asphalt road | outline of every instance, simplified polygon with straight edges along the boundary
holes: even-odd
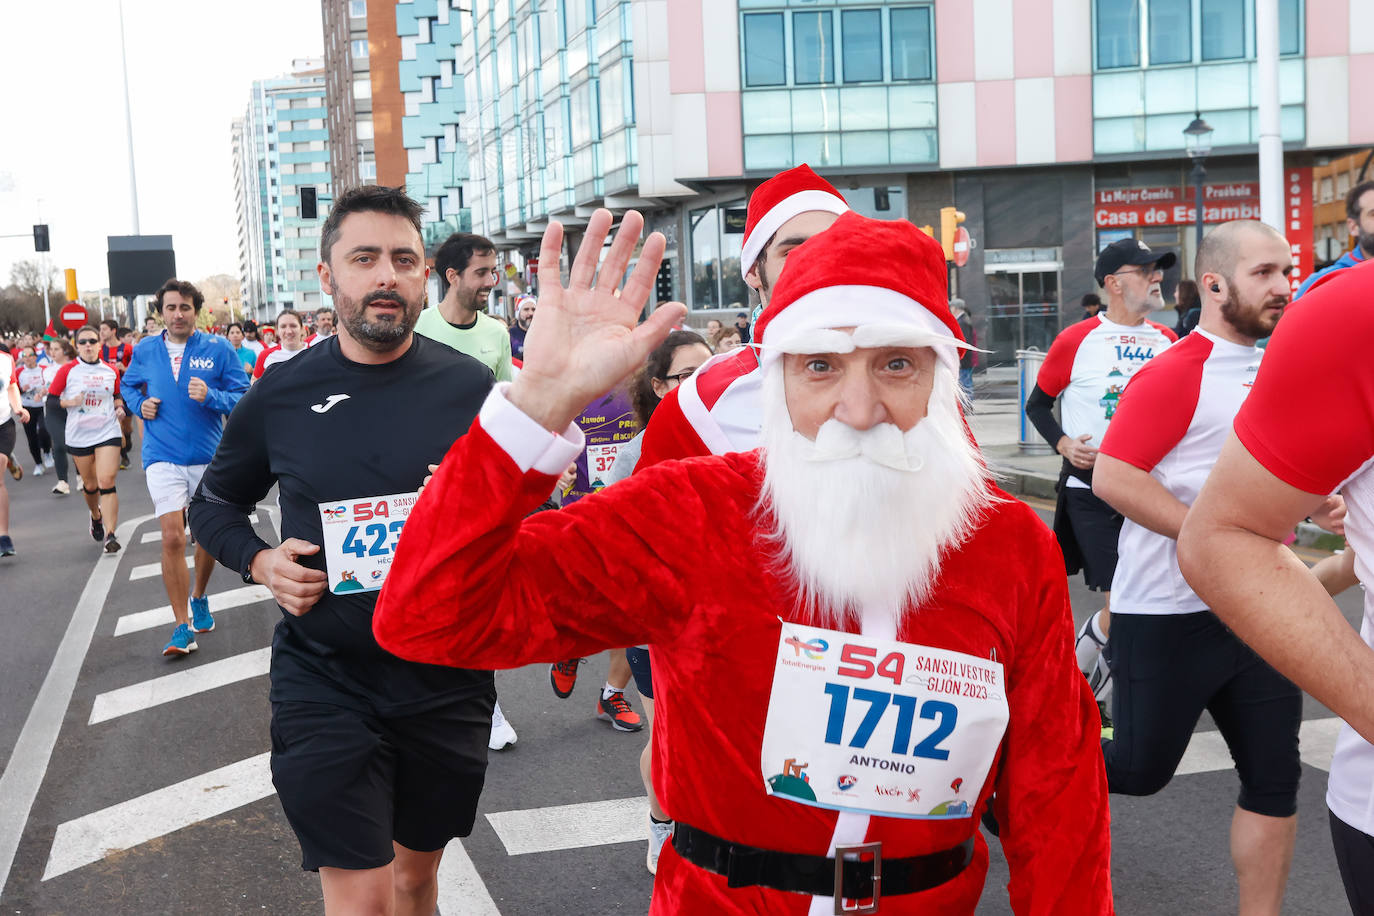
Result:
[[[104,559],[87,535],[80,497],[50,496],[51,477],[8,482],[18,557],[0,561],[0,867],[11,864],[0,902],[7,913],[203,914],[321,912],[318,880],[300,870],[298,848],[264,776],[268,717],[263,655],[279,612],[224,569],[216,570],[209,593],[243,602],[217,614],[218,629],[199,638],[200,650],[188,659],[168,662],[160,654],[171,624],[145,625],[167,601],[156,566],[161,545],[142,539],[157,530],[140,471],[120,474],[123,553]],[[642,793],[636,764],[644,736],[617,732],[593,718],[594,696],[607,668],[602,656],[590,659],[571,699],[554,698],[543,665],[496,675],[501,703],[520,734],[518,745],[492,757],[475,832],[445,857],[441,911],[468,915],[645,913],[653,885],[644,865]],[[1226,844],[1237,782],[1204,719],[1187,760],[1193,770],[1150,799],[1113,798],[1114,881],[1119,911],[1126,914],[1233,913],[1236,892]],[[1300,800],[1300,829],[1285,912],[1339,915],[1347,910],[1326,832],[1323,768],[1305,764]],[[1318,765],[1331,730],[1330,712],[1308,699],[1304,752]],[[979,913],[1008,914],[1006,867],[993,840],[993,865]],[[1070,590],[1079,621],[1099,605],[1077,582]],[[1360,594],[1357,589],[1340,599],[1349,620],[1358,621]],[[259,528],[271,539],[271,505],[259,510]]]

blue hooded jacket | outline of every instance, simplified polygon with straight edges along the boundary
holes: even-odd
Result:
[[[209,464],[222,436],[223,417],[228,415],[248,388],[248,378],[236,353],[225,339],[197,330],[187,340],[178,377],[173,377],[164,332],[141,341],[134,350],[131,362],[121,381],[121,393],[130,411],[138,417],[144,401],[153,396],[161,400],[156,419],[144,421],[143,468],[160,461],[183,466]],[[195,402],[187,393],[191,377],[200,378],[209,388],[204,403]]]
[[[1306,293],[1309,287],[1325,274],[1338,270],[1344,269],[1358,265],[1366,260],[1360,248],[1357,244],[1353,249],[1345,253],[1329,266],[1310,275],[1300,286],[1293,298],[1298,299]]]

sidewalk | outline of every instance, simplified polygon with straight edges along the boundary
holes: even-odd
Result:
[[[1030,433],[1036,448],[1023,450],[1019,443],[1019,428],[1022,405],[1018,400],[1017,371],[1011,367],[989,369],[974,379],[974,408],[968,423],[991,469],[998,475],[997,484],[1012,495],[1043,498],[1052,501],[1056,499],[1055,486],[1063,460],[1031,428]],[[1327,532],[1308,522],[1297,525],[1297,545],[1324,550],[1339,550],[1345,547],[1344,538]]]

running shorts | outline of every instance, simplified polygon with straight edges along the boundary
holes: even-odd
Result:
[[[0,456],[8,457],[13,454],[17,438],[17,428],[15,419],[11,418],[0,425]]]
[[[1374,838],[1347,824],[1332,812],[1328,812],[1332,839],[1338,866],[1352,914],[1365,914],[1374,913]]]
[[[652,700],[653,696],[652,680],[650,662],[650,653],[648,647],[631,647],[624,650],[639,693],[644,698]]]
[[[1064,506],[1082,557],[1084,580],[1089,589],[1110,591],[1117,561],[1118,540],[1123,522],[1123,516],[1087,488],[1064,486]]]
[[[302,868],[315,871],[322,867],[365,869],[386,866],[394,857],[393,842],[421,853],[442,849],[452,838],[470,835],[485,775],[495,690],[414,715],[385,718],[327,704],[303,702],[272,702],[271,769],[280,802],[302,848]]]
[[[109,447],[121,448],[123,441],[121,437],[116,437],[88,446],[79,446],[67,445],[68,454],[75,457],[89,457],[93,455],[97,449]]]
[[[147,467],[145,473],[147,486],[154,505],[154,514],[159,517],[172,512],[179,512],[187,507],[208,465],[181,466],[166,462],[154,462]]]

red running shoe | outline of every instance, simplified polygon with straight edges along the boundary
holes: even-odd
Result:
[[[622,691],[617,691],[608,698],[599,698],[597,719],[610,722],[616,730],[628,732],[637,732],[643,728],[643,720],[633,709]]]
[[[573,658],[553,664],[550,668],[550,683],[555,694],[561,698],[568,698],[575,687],[578,671],[578,666],[584,662],[585,658]]]

